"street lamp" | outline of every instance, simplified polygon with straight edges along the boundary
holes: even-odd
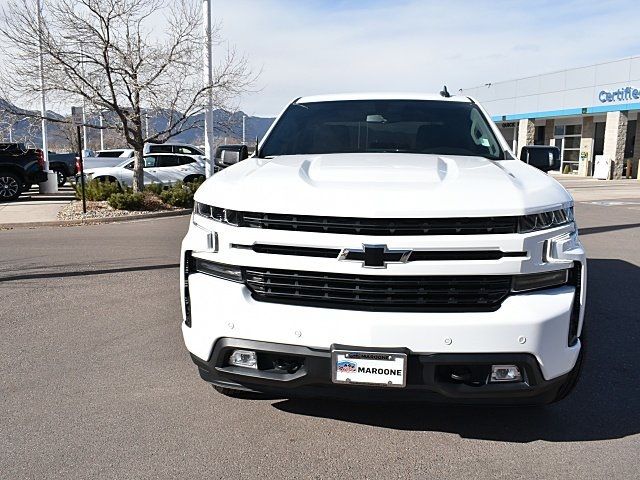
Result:
[[[212,60],[213,56],[212,45],[212,30],[211,7],[211,0],[203,0],[204,34],[206,44],[204,50],[204,81],[207,88],[207,97],[205,113],[205,154],[206,158],[205,169],[205,174],[208,179],[213,173],[213,145],[214,141],[213,136],[213,93],[211,88],[213,83],[213,69]]]
[[[245,145],[246,145],[246,120],[247,116],[244,114],[243,113],[242,122],[242,144]]]
[[[104,132],[103,113],[102,109],[99,113],[99,117],[100,135],[100,149],[104,151]]]
[[[47,174],[47,180],[39,184],[39,189],[40,193],[54,193],[58,192],[57,173],[50,170],[48,151],[47,122],[46,117],[47,113],[46,108],[46,100],[44,76],[44,56],[42,38],[43,33],[42,4],[42,0],[37,0],[37,18],[39,41],[39,67],[41,98],[42,135],[42,148],[44,164],[44,170]]]

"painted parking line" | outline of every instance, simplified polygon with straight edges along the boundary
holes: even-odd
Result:
[[[583,203],[595,205],[606,206],[619,206],[636,205],[640,205],[640,202],[636,201],[591,201],[589,202],[580,202],[578,203]]]

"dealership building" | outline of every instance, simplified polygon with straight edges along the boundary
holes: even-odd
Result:
[[[512,80],[490,83],[473,88],[461,89],[459,93],[476,98],[488,111],[515,152],[519,153],[523,145],[555,145],[561,149],[561,172],[587,176],[594,175],[594,165],[597,160],[599,167],[605,160],[609,178],[638,177],[638,159],[640,155],[640,55],[615,61]]]

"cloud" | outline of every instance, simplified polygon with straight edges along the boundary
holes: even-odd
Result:
[[[261,91],[243,97],[241,107],[251,114],[274,115],[293,98],[308,94],[361,91],[439,91],[444,83],[452,92],[462,88],[620,58],[640,53],[640,43],[631,20],[621,28],[620,16],[632,15],[637,6],[635,1],[585,2],[529,1],[525,2],[484,0],[435,2],[416,1],[367,1],[351,2],[272,0],[214,0],[213,15],[222,22],[224,38],[247,55],[252,64],[263,71],[257,85]]]

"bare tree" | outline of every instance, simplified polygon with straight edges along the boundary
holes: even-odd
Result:
[[[10,0],[0,24],[0,36],[8,47],[0,78],[5,97],[18,95],[24,99],[34,99],[41,89],[37,77],[40,45],[43,51],[46,76],[45,87],[49,99],[59,105],[85,104],[91,113],[110,112],[110,121],[104,127],[116,129],[135,152],[134,190],[139,191],[143,186],[143,150],[145,142],[162,142],[187,130],[203,127],[195,118],[203,113],[208,92],[212,91],[216,108],[225,108],[256,80],[245,58],[229,48],[214,70],[213,85],[204,84],[202,77],[203,45],[201,3],[197,0],[49,0],[43,15],[42,28],[38,28],[35,0]],[[146,114],[163,117],[162,127],[146,132],[144,118]],[[212,36],[220,43],[220,28],[216,25]]]

